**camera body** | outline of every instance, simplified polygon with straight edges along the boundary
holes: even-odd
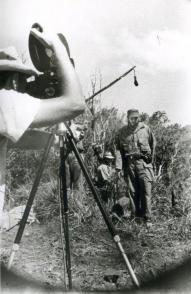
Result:
[[[44,99],[52,98],[61,96],[62,92],[62,89],[64,85],[61,85],[61,82],[56,72],[50,69],[39,75],[32,78],[27,81],[25,89],[26,93],[27,93],[32,96],[37,98]]]
[[[29,38],[28,47],[29,45],[29,51],[32,62],[35,67],[39,72],[39,75],[29,78],[26,82],[25,88],[25,92],[32,96],[37,98],[44,99],[52,98],[61,96],[64,89],[64,85],[59,76],[57,68],[57,63],[56,58],[54,53],[51,49],[47,49],[41,42],[30,33]],[[61,42],[66,49],[71,62],[74,67],[74,62],[72,58],[70,58],[70,51],[66,39],[61,33],[57,33],[58,36]],[[43,31],[42,27],[36,23],[32,27],[37,29],[41,32]]]

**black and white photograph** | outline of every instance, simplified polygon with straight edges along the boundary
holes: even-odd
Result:
[[[0,233],[1,293],[105,293],[191,293],[191,288],[191,68],[191,0],[27,0],[0,0]]]

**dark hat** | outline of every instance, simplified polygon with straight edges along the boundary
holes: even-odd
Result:
[[[103,157],[106,158],[110,159],[114,159],[114,158],[111,153],[112,152],[107,151],[105,152]]]
[[[133,113],[135,115],[133,116],[139,117],[139,111],[136,109],[129,109],[127,112],[127,116],[128,116]]]

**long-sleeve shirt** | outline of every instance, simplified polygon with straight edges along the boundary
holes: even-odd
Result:
[[[140,122],[135,130],[132,130],[128,125],[121,128],[118,133],[116,139],[116,169],[124,169],[125,165],[125,157],[127,154],[140,153],[146,152],[150,154],[151,154],[152,157],[154,152],[155,146],[155,139],[153,134],[151,130],[148,126],[141,122]]]
[[[98,168],[98,180],[100,184],[103,184],[107,182],[107,183],[111,183],[113,177],[114,171],[114,169],[110,166],[106,164],[102,163],[104,164],[101,164]]]

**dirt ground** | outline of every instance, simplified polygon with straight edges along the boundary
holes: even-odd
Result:
[[[79,225],[71,224],[70,228],[72,276],[73,287],[76,289],[90,290],[99,289],[114,289],[118,288],[131,287],[132,283],[124,262],[109,233],[104,224],[97,226],[93,223],[84,223]],[[177,264],[188,256],[191,251],[191,244],[190,240],[184,241],[178,239],[177,235],[165,233],[171,223],[166,222],[158,224],[154,222],[152,227],[147,229],[144,224],[138,224],[134,222],[127,221],[122,224],[117,224],[117,230],[121,238],[122,244],[134,270],[140,282],[156,276],[161,272]],[[14,261],[13,268],[17,272],[25,276],[29,276],[41,281],[47,285],[64,285],[64,273],[62,245],[59,230],[59,222],[43,224],[34,223],[26,226],[20,247]],[[16,227],[8,232],[2,232],[1,237],[2,241],[1,246],[2,250],[1,255],[5,263],[7,262],[18,227]]]

